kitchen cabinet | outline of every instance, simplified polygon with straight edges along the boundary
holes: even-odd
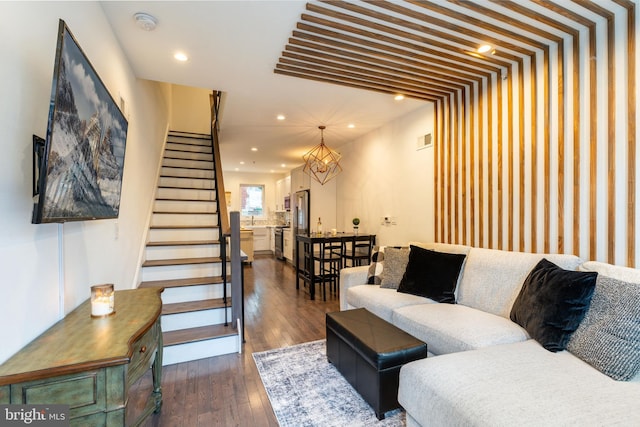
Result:
[[[259,251],[270,251],[270,244],[271,236],[270,230],[266,227],[254,227],[253,230],[253,248],[254,252]]]
[[[275,211],[282,211],[286,210],[284,201],[286,197],[290,196],[291,190],[291,175],[276,181],[276,206]]]
[[[254,259],[254,237],[253,235],[254,231],[249,229],[241,229],[240,234],[240,247],[247,257],[245,262],[252,263]]]
[[[301,190],[306,190],[310,189],[311,184],[311,180],[310,175],[303,171],[304,167],[301,166],[291,171],[290,190],[293,194],[294,193]]]

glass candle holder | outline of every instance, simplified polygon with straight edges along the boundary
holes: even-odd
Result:
[[[115,313],[114,306],[114,284],[104,284],[102,285],[96,285],[91,287],[91,317],[103,317],[111,315]]]

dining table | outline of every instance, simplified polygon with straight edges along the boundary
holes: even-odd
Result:
[[[315,273],[315,266],[314,255],[317,251],[316,248],[324,244],[335,242],[340,242],[342,247],[344,247],[344,243],[354,239],[354,237],[369,236],[375,241],[376,235],[359,233],[345,232],[334,232],[321,233],[314,232],[310,233],[299,233],[295,236],[296,244],[295,266],[296,268],[296,289],[299,289],[300,281],[309,285],[309,293],[311,301],[315,299],[315,285],[318,281],[318,277]]]

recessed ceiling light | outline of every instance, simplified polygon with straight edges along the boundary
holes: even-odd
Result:
[[[286,166],[286,164],[282,163],[280,166],[283,168],[287,167]]]
[[[399,101],[403,100],[404,99],[404,95],[400,94],[399,94],[394,97],[394,100]]]
[[[239,171],[239,168],[235,168],[235,171]]]
[[[255,152],[259,150],[257,149],[259,148],[253,147],[252,146],[251,151]]]
[[[277,120],[281,120],[279,121],[285,120],[286,117],[282,114],[280,114],[277,116]]]
[[[174,54],[174,58],[179,61],[182,62],[186,62],[188,59],[187,55],[181,52],[178,52]]]
[[[243,165],[246,163],[244,161],[240,161],[240,164]]]
[[[485,53],[490,51],[493,49],[492,46],[488,45],[485,44],[478,47],[477,52],[480,53]]]
[[[137,26],[142,29],[146,31],[151,31],[155,29],[157,25],[157,19],[153,16],[147,13],[142,12],[138,12],[133,15],[135,21]]]
[[[355,125],[354,124],[350,124],[347,126],[350,130],[351,129],[355,128]]]
[[[270,171],[270,173],[274,173],[275,172],[272,168]]]

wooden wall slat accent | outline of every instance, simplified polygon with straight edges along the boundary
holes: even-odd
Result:
[[[478,210],[478,246],[482,247],[486,247],[484,240],[484,165],[484,151],[483,144],[485,140],[484,131],[484,109],[486,102],[486,87],[485,80],[481,80],[478,98],[477,118],[478,134],[477,162],[478,166],[478,201],[479,205]]]
[[[475,205],[476,197],[476,183],[475,179],[476,163],[475,146],[476,148],[476,136],[475,115],[479,108],[476,102],[476,91],[480,84],[470,85],[469,95],[471,96],[469,102],[471,111],[469,113],[469,160],[469,204],[470,208],[469,213],[469,219],[470,229],[469,244],[472,246],[476,246],[476,229],[475,225],[476,211]]]
[[[597,166],[596,162],[597,154],[597,120],[593,120],[597,115],[597,104],[598,100],[597,85],[596,43],[595,23],[589,29],[589,101],[589,161],[589,220],[588,230],[589,248],[589,259],[596,259],[596,239],[597,217]],[[580,232],[580,228],[576,227],[574,232]]]
[[[510,250],[575,253],[584,258],[636,266],[637,262],[637,187],[636,2],[628,0],[528,0],[524,2],[453,0],[446,2],[364,0],[360,2],[322,2],[309,4],[273,72],[387,93],[401,93],[434,102],[434,236],[439,241]],[[478,54],[472,49],[485,42],[494,43],[495,54]],[[615,69],[622,76],[620,67],[625,67],[626,79],[616,79]],[[626,37],[618,37],[622,25],[626,25]],[[626,107],[621,107],[620,97],[626,97]]]
[[[626,2],[628,11],[627,24],[627,33],[628,43],[627,54],[628,58],[627,83],[627,95],[628,99],[627,106],[627,176],[628,185],[627,190],[627,255],[626,264],[630,267],[636,267],[636,184],[636,113],[636,95],[637,91],[636,84],[636,33],[635,29],[636,13],[635,3],[630,2]]]
[[[440,208],[441,204],[440,199],[442,192],[439,187],[440,183],[440,170],[438,161],[442,143],[441,138],[441,101],[439,100],[434,103],[434,153],[433,167],[434,171],[434,189],[433,200],[434,222],[434,237],[436,241],[442,241],[442,237],[440,233],[441,229],[440,218],[442,217]]]
[[[516,211],[514,189],[514,142],[515,138],[514,129],[514,120],[507,120],[508,153],[507,158],[507,187],[508,197],[507,210],[508,220],[507,228],[508,237],[507,248],[510,252],[514,250],[514,217]],[[507,86],[507,117],[514,117],[513,102],[513,87],[514,83],[513,74],[513,66],[508,69]]]
[[[460,91],[461,95],[460,104],[462,111],[460,120],[461,130],[460,143],[461,141],[461,198],[462,202],[461,211],[461,244],[468,244],[467,237],[467,212],[468,208],[467,189],[467,164],[466,160],[467,154],[467,134],[466,130],[467,118],[467,97],[466,95],[467,89]]]
[[[558,166],[557,177],[557,198],[558,208],[557,221],[558,225],[557,250],[560,254],[565,252],[564,245],[565,199],[565,125],[565,114],[566,110],[565,99],[565,63],[564,59],[565,55],[565,45],[563,40],[558,46],[557,56],[558,68],[558,88],[557,97],[559,106],[557,115],[558,127],[557,138],[558,142],[557,151]]]
[[[525,128],[524,113],[518,114],[519,138],[519,223],[519,251],[525,251],[525,197],[526,193],[525,180],[525,163],[526,159],[525,152]],[[518,111],[524,112],[525,100],[525,92],[524,77],[525,69],[524,62],[519,62],[518,77]]]
[[[550,164],[551,160],[550,153],[550,113],[553,101],[550,96],[549,77],[550,71],[549,50],[548,48],[543,51],[543,99],[546,105],[543,114],[543,169],[544,176],[543,177],[543,204],[546,208],[543,211],[543,249],[545,253],[550,253],[550,230],[551,226],[550,219],[550,209],[551,205],[550,194]]]
[[[532,57],[530,75],[530,85],[531,128],[529,132],[531,140],[530,145],[531,154],[529,164],[531,169],[530,178],[531,187],[530,190],[530,218],[531,246],[530,250],[534,253],[538,251],[537,240],[538,225],[537,216],[538,176],[537,177],[538,157],[537,153],[538,147],[537,140],[538,136],[537,119],[538,114],[537,89],[537,56]]]
[[[497,201],[498,204],[497,209],[498,210],[497,217],[497,249],[503,249],[503,231],[504,227],[503,220],[503,171],[504,167],[503,160],[503,132],[501,120],[503,116],[503,105],[502,90],[503,82],[500,74],[497,77],[497,122],[498,126],[497,133]]]
[[[453,94],[455,102],[453,102],[452,121],[453,138],[452,142],[453,148],[453,162],[451,170],[453,175],[452,179],[453,181],[453,206],[452,225],[454,233],[453,243],[459,244],[459,224],[458,219],[460,218],[459,199],[459,195],[461,190],[459,186],[460,165],[459,152],[460,133],[459,128],[460,122],[459,118],[460,106],[460,100],[459,91],[457,91]]]
[[[494,139],[493,118],[493,108],[494,104],[493,99],[493,79],[489,78],[487,82],[487,137],[486,141],[487,145],[487,209],[487,214],[488,238],[487,247],[491,248],[494,247],[493,238],[494,232],[494,222],[493,201],[494,197],[493,190],[493,173],[494,169],[493,164],[493,143]]]

